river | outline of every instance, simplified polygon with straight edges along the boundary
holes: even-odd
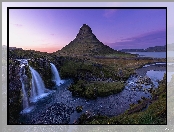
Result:
[[[115,94],[105,97],[98,97],[97,99],[93,100],[88,100],[84,98],[78,97],[73,97],[72,94],[67,88],[72,82],[72,80],[65,80],[65,83],[57,88],[57,90],[56,90],[46,97],[32,106],[32,110],[30,107],[30,112],[22,115],[21,116],[23,119],[24,123],[32,124],[57,124],[54,118],[58,118],[63,121],[61,122],[60,120],[58,123],[63,124],[67,124],[67,122],[63,122],[65,117],[68,121],[68,124],[73,124],[73,123],[82,113],[89,112],[93,115],[98,114],[109,116],[114,116],[118,115],[122,113],[129,108],[132,103],[136,104],[138,100],[142,97],[151,98],[151,96],[148,90],[153,87],[154,89],[158,87],[158,81],[161,80],[166,72],[166,65],[163,63],[160,64],[158,64],[146,65],[136,71],[136,75],[132,76],[126,81],[126,85],[123,91],[117,94]],[[139,79],[143,77],[146,76],[150,78],[152,82],[153,83],[145,84],[147,85],[138,83]],[[78,105],[83,107],[83,111],[81,113],[77,113],[75,109]],[[67,106],[62,105],[61,103],[65,104]],[[157,65],[159,66],[154,66]],[[68,109],[71,108],[73,109]],[[64,114],[59,114],[62,113]]]

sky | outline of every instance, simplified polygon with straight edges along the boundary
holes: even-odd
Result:
[[[88,24],[91,28],[93,32],[100,41],[114,49],[120,50],[118,49],[135,48],[133,49],[142,48],[146,48],[159,45],[160,46],[166,44],[166,9],[96,9],[34,9],[9,9],[9,47],[19,47],[25,49],[32,49],[47,52],[54,52],[62,48],[75,38],[80,28],[84,24]],[[117,1],[116,6],[122,6],[123,4]],[[173,28],[173,25],[170,21],[169,27]]]

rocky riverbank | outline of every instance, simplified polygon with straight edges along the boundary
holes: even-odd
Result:
[[[39,116],[34,118],[34,119],[31,120],[33,121],[26,123],[29,124],[53,124],[51,125],[56,124],[68,124],[70,119],[70,114],[74,111],[73,108],[67,106],[66,104],[60,103],[57,102],[57,103],[52,104],[51,106],[44,110],[45,111],[40,114],[38,114]]]
[[[166,74],[163,78],[163,80],[161,80],[157,89],[152,92],[151,93],[152,98],[143,98],[137,102],[139,103],[137,104],[131,104],[129,109],[128,109],[123,113],[117,116],[109,117],[105,115],[100,114],[94,115],[92,113],[88,112],[86,112],[80,115],[80,117],[73,123],[76,124],[120,124],[118,125],[125,124],[165,124],[167,123],[167,119],[166,96]]]

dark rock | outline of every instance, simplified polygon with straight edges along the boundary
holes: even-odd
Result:
[[[49,108],[43,111],[45,112],[39,113],[41,114],[37,116],[39,117],[35,117],[31,122],[31,124],[68,124],[70,120],[70,114],[74,112],[74,110],[70,107],[69,107],[62,103],[55,103],[49,107],[47,107]]]
[[[82,106],[78,106],[77,105],[76,110],[78,113],[81,112],[82,112],[83,108]]]

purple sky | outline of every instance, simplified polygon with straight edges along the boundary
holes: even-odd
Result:
[[[42,51],[53,52],[59,50],[66,45],[75,38],[80,28],[84,24],[88,24],[91,28],[93,32],[100,41],[114,49],[133,48],[145,48],[154,46],[159,45],[166,45],[166,10],[164,9],[106,9],[34,9],[10,9],[9,14],[9,47],[20,47],[24,49],[32,49]]]

